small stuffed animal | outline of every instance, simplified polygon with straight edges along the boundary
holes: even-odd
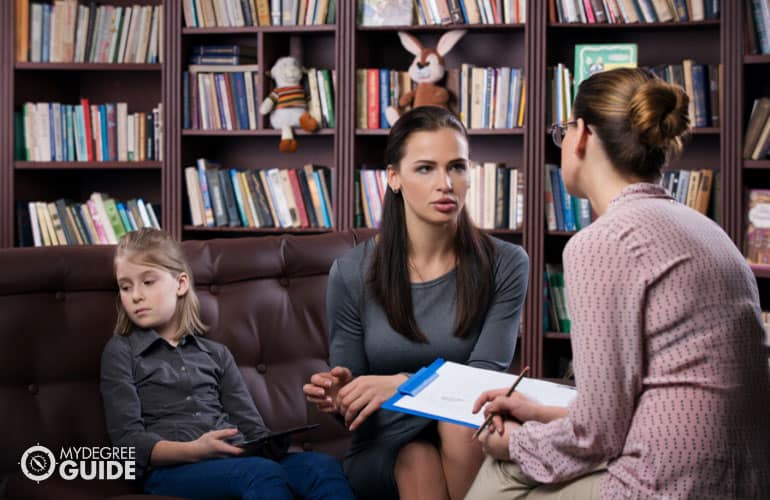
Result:
[[[453,30],[447,32],[440,38],[436,49],[426,48],[413,36],[405,32],[398,32],[401,43],[415,58],[408,70],[410,77],[417,85],[416,90],[407,92],[400,97],[397,108],[393,106],[389,106],[386,111],[386,116],[391,126],[397,121],[400,116],[408,107],[433,106],[448,107],[449,95],[448,90],[435,84],[445,76],[445,64],[444,57],[465,34],[466,30]]]
[[[270,113],[270,121],[272,128],[282,130],[281,141],[278,148],[282,152],[295,152],[297,148],[297,142],[294,137],[292,127],[300,126],[304,130],[311,132],[318,130],[319,126],[318,121],[307,112],[307,97],[301,82],[303,74],[303,69],[296,58],[290,57],[282,57],[277,60],[270,71],[270,76],[276,81],[276,86],[266,99],[261,103],[260,112],[263,115]]]

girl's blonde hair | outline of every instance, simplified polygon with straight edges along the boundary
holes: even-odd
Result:
[[[178,298],[175,316],[179,323],[179,328],[175,335],[179,336],[186,332],[197,334],[204,334],[207,329],[200,317],[200,304],[194,288],[193,277],[181,247],[178,242],[165,232],[157,229],[143,228],[123,235],[116,247],[114,261],[120,257],[125,257],[133,263],[158,268],[170,273],[175,279],[182,273],[186,273],[189,278],[189,288],[183,296]],[[123,336],[129,335],[137,327],[130,319],[122,304],[118,294],[117,303],[118,316],[114,333]]]

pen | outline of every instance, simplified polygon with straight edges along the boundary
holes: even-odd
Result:
[[[510,388],[506,394],[506,397],[510,397],[527,372],[528,372],[530,367],[526,366],[521,372]],[[480,435],[481,431],[489,425],[492,421],[494,415],[490,414],[485,421],[473,434],[472,439],[476,439]]]

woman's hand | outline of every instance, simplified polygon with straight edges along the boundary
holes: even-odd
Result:
[[[348,368],[338,366],[327,372],[319,372],[311,376],[310,383],[303,386],[303,390],[308,401],[316,405],[321,412],[335,412],[339,410],[337,403],[337,397],[338,391],[353,379],[352,374]]]
[[[227,439],[237,435],[239,429],[233,428],[210,431],[204,434],[197,439],[189,443],[193,455],[194,461],[216,458],[220,458],[239,455],[244,453],[244,450],[225,441]]]
[[[510,457],[509,444],[512,431],[521,426],[517,423],[510,420],[503,422],[502,429],[500,433],[494,431],[494,429],[484,429],[480,434],[477,439],[481,443],[483,451],[488,455],[498,460],[511,461]]]
[[[498,433],[503,433],[503,417],[512,417],[521,422],[532,421],[546,422],[550,420],[552,415],[552,407],[548,407],[535,402],[519,393],[515,392],[510,396],[506,396],[508,389],[498,389],[484,392],[479,396],[474,404],[472,411],[476,414],[486,403],[490,403],[484,408],[485,417],[494,414],[492,425]]]
[[[340,390],[336,402],[340,412],[345,418],[345,422],[351,431],[359,426],[388,399],[394,394],[400,384],[408,379],[405,375],[398,374],[390,376],[359,376]]]

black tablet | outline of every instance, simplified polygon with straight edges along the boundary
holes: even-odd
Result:
[[[244,455],[251,456],[260,456],[278,461],[286,455],[290,442],[290,435],[311,430],[317,428],[320,424],[311,424],[276,432],[272,432],[254,440],[244,442],[236,445],[245,450]]]

